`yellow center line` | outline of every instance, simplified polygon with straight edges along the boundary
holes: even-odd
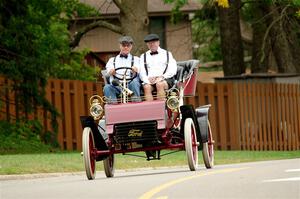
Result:
[[[204,173],[200,173],[196,175],[180,178],[169,182],[158,186],[143,194],[139,199],[150,199],[156,194],[162,191],[163,190],[168,188],[176,184],[178,184],[185,181],[200,177],[209,175],[221,173],[225,173],[237,171],[247,169],[250,167],[245,167],[243,168],[234,168],[218,170],[213,171]]]
[[[157,198],[155,199],[168,199],[168,197],[166,196],[162,196]]]

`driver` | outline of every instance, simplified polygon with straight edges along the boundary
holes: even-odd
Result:
[[[125,75],[131,77],[136,74],[132,74],[134,73],[138,73],[139,71],[139,57],[134,56],[130,54],[133,44],[133,39],[129,36],[123,36],[119,38],[119,40],[120,54],[115,57],[110,58],[106,65],[107,75],[109,75],[110,76],[109,83],[104,86],[104,94],[109,100],[109,102],[116,103],[117,101],[117,97],[121,92],[121,88],[118,86],[113,85],[112,82],[114,80],[114,76],[117,77],[121,78]],[[141,86],[139,76],[137,75],[133,80],[128,83],[128,89],[129,89],[134,93],[131,97],[132,102],[133,101],[141,101],[140,96],[140,88]],[[132,68],[132,70],[120,69],[119,69],[116,74],[116,69],[120,67],[127,67]]]

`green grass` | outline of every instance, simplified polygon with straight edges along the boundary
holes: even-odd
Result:
[[[0,175],[13,174],[25,174],[42,173],[65,172],[73,172],[84,171],[83,158],[81,157],[79,152],[67,152],[63,153],[55,153],[33,154],[0,155]],[[228,151],[215,151],[215,165],[236,163],[269,160],[300,158],[300,151]],[[146,158],[140,158],[118,154],[115,158],[115,168],[125,170],[146,167],[156,168],[157,167],[180,166],[187,166],[187,160],[184,151],[179,151],[181,152],[171,154],[167,156],[163,156],[160,160],[147,161]],[[97,162],[97,170],[103,170],[102,162]],[[203,164],[201,151],[199,154],[199,164]],[[143,155],[143,153],[134,153],[136,154]],[[170,151],[162,151],[166,153]]]

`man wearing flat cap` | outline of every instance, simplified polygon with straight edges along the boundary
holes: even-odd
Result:
[[[133,39],[129,36],[123,36],[119,38],[119,41],[120,53],[115,57],[110,58],[106,65],[106,69],[109,76],[110,76],[109,83],[104,86],[104,95],[108,98],[110,102],[115,102],[117,101],[117,97],[121,92],[121,88],[118,86],[113,85],[112,82],[114,80],[114,76],[121,78],[122,78],[125,72],[127,76],[130,76],[135,75],[131,73],[138,73],[140,68],[139,66],[140,62],[139,61],[139,57],[131,55],[131,51],[133,44]],[[128,85],[128,89],[132,91],[133,95],[131,99],[134,101],[140,101],[140,88],[141,86],[139,76],[138,74],[137,77],[132,80]],[[120,69],[118,70],[118,74],[116,74],[116,69],[120,67],[127,67],[132,68],[132,70]],[[117,75],[119,74],[123,74],[121,76]]]
[[[160,48],[160,43],[158,34],[149,34],[143,39],[146,43],[149,50],[140,56],[140,77],[143,83],[144,94],[147,101],[153,100],[152,90],[157,90],[157,99],[165,99],[165,91],[173,86],[174,82],[174,77],[177,71],[177,64],[175,59],[173,58],[172,53],[164,49]]]

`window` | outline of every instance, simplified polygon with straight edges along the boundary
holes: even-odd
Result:
[[[165,35],[165,18],[163,17],[152,17],[150,18],[149,33],[154,33],[158,35],[160,39],[160,45],[162,48],[166,48]]]

